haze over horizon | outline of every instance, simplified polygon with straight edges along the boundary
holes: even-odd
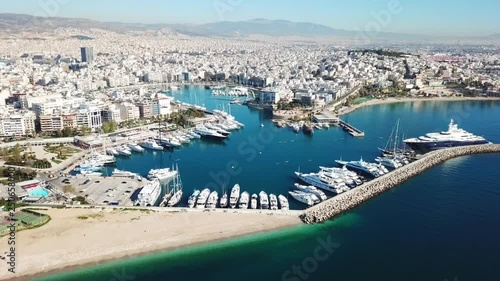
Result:
[[[212,0],[208,1],[198,0],[172,1],[167,2],[156,0],[148,1],[147,5],[138,1],[132,0],[113,1],[109,0],[89,0],[85,1],[65,0],[42,1],[38,0],[14,1],[3,0],[0,13],[13,13],[57,17],[84,18],[108,22],[151,23],[184,23],[199,24],[223,21],[242,21],[259,18],[321,24],[332,28],[350,30],[372,30],[375,22],[383,32],[408,33],[412,34],[462,36],[485,36],[499,33],[500,18],[496,16],[496,11],[500,10],[500,1],[484,1],[479,5],[471,1],[463,0],[440,2],[431,1],[375,0],[366,1],[362,4],[343,1],[326,2],[319,0],[304,2],[294,1],[292,6],[290,1],[280,0],[269,1],[259,0]]]

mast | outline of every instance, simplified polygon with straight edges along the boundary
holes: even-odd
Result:
[[[394,153],[393,155],[397,154],[396,153],[398,143],[398,139],[399,125],[399,119],[398,119],[396,127],[396,130],[394,142],[394,147],[393,151]]]
[[[388,138],[385,148],[383,149],[387,151],[390,150],[393,144],[392,143],[395,127],[393,127],[389,138]]]

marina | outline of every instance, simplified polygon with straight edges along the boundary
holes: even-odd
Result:
[[[475,154],[494,153],[500,153],[500,145],[496,144],[484,144],[486,145],[465,146],[438,150],[427,154],[416,161],[389,174],[385,175],[348,192],[335,197],[305,211],[301,216],[302,221],[307,224],[317,223],[321,223],[357,206],[365,201],[370,199],[400,184],[430,168],[442,163],[450,159],[457,157]]]
[[[197,208],[240,208],[240,199],[243,192],[248,192],[249,198],[241,207],[253,209],[252,201],[253,194],[257,195],[257,209],[261,209],[263,204],[265,209],[271,209],[271,194],[275,194],[278,199],[283,197],[290,202],[288,208],[294,210],[301,210],[325,200],[324,197],[331,198],[365,184],[374,178],[380,177],[411,162],[415,157],[401,145],[403,138],[397,128],[395,135],[393,130],[389,137],[383,140],[387,143],[384,149],[380,149],[379,155],[375,154],[377,150],[371,147],[372,152],[368,156],[349,154],[345,161],[340,154],[326,162],[319,162],[314,168],[314,163],[306,159],[299,161],[295,160],[295,165],[299,166],[299,170],[317,170],[312,173],[295,172],[297,177],[295,182],[282,189],[267,188],[268,184],[260,184],[262,188],[254,188],[259,185],[244,186],[244,190],[238,191],[236,198],[231,199],[231,190],[226,190],[224,185],[215,183],[217,187],[211,186],[204,205],[199,203]],[[238,118],[243,120],[246,124],[236,121],[234,116],[222,110],[212,109],[212,122],[198,125],[193,129],[170,131],[156,136],[156,144],[161,140],[177,141],[180,145],[172,149],[167,146],[157,145],[163,149],[144,148],[140,150],[132,148],[151,141],[131,141],[106,149],[106,153],[119,148],[129,148],[131,156],[115,155],[116,161],[111,156],[107,159],[111,164],[116,163],[117,168],[107,166],[103,163],[93,162],[94,158],[83,163],[84,170],[88,169],[84,176],[93,178],[101,176],[122,177],[138,180],[149,178],[148,174],[154,169],[148,170],[138,169],[129,162],[141,159],[155,159],[152,164],[159,169],[179,163],[179,153],[183,154],[194,149],[195,154],[202,152],[196,148],[208,147],[212,150],[218,150],[235,142],[238,144],[238,137],[250,133],[268,129],[273,120],[250,121],[241,113],[250,109],[242,107],[232,108]],[[193,184],[193,177],[188,177],[184,192],[170,191],[166,186],[171,184],[172,177],[168,175],[161,181],[163,189],[154,206],[170,207],[177,206],[183,208],[191,206],[191,197],[194,190],[202,190],[206,182]],[[312,123],[306,126],[306,122],[286,123],[282,126],[276,125],[279,138],[275,141],[277,146],[294,145],[295,139],[282,139],[287,136],[286,130],[303,130],[307,128],[316,131],[315,138],[320,140],[328,135],[335,134],[341,135],[335,129],[331,130],[326,123]],[[313,197],[309,195],[297,195],[310,189],[293,189],[294,184],[310,186],[324,192],[323,196],[317,192],[312,200],[305,200],[304,197]],[[287,176],[293,175],[295,170],[288,161],[276,162],[275,170],[287,169]],[[204,137],[196,133],[196,129],[209,131],[217,136]],[[209,108],[223,108],[220,101],[213,101],[207,104]],[[217,202],[209,204],[208,199],[213,192],[217,192]],[[108,196],[110,200],[101,200],[100,204],[119,201],[121,205],[123,201]],[[307,139],[309,134],[305,132],[296,137]],[[255,152],[259,157],[252,161],[257,161],[263,156],[262,152]],[[139,187],[147,185],[148,180],[141,182]],[[266,194],[267,199],[261,199],[260,193]],[[223,147],[217,143],[223,138]],[[232,186],[247,180],[233,182]],[[232,165],[227,169],[236,169],[236,165]],[[372,162],[364,161],[365,157],[374,161]],[[277,211],[281,211],[281,204],[278,204]],[[198,95],[197,99],[203,99],[203,95]],[[131,201],[137,200],[131,195]],[[175,200],[168,203],[174,196]],[[183,170],[190,169],[183,166]],[[177,154],[177,158],[171,157]],[[256,126],[252,126],[253,121]]]

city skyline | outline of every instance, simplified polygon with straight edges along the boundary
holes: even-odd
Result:
[[[485,5],[478,5],[470,1],[462,0],[437,3],[429,1],[375,0],[367,1],[362,4],[337,1],[327,2],[318,1],[296,2],[292,5],[282,0],[269,1],[222,0],[204,1],[198,0],[178,1],[166,3],[154,0],[147,5],[138,1],[128,0],[120,1],[119,5],[114,1],[70,1],[42,1],[28,0],[23,2],[3,1],[1,12],[55,17],[84,18],[107,22],[152,23],[179,23],[199,24],[224,21],[242,21],[259,18],[274,20],[285,20],[297,22],[308,22],[324,25],[332,28],[350,30],[371,30],[375,31],[429,35],[470,36],[482,36],[500,33],[495,27],[500,26],[500,18],[494,16],[500,5],[493,1],[488,1],[489,9],[484,9]]]

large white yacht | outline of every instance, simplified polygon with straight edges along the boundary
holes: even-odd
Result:
[[[194,132],[198,134],[203,138],[211,139],[222,140],[228,137],[222,134],[221,134],[214,130],[212,130],[202,126],[201,126],[194,128]]]
[[[178,171],[176,170],[172,170],[169,168],[163,168],[161,169],[153,169],[149,171],[148,176],[147,174],[148,179],[152,179],[155,178],[161,181],[164,181],[170,179],[174,177],[178,174]]]
[[[135,205],[140,206],[154,206],[160,195],[161,191],[161,186],[159,181],[157,180],[153,180],[144,185],[140,192],[139,192],[137,201],[136,201]]]
[[[362,158],[358,161],[348,161],[336,160],[334,161],[340,165],[345,166],[348,168],[362,172],[374,177],[378,177],[386,173],[384,172],[386,171],[381,170],[380,165],[374,163],[370,163],[365,161]]]
[[[301,191],[314,194],[319,198],[324,201],[325,200],[327,200],[327,198],[326,194],[322,191],[313,186],[308,186],[297,184],[296,182],[295,187]]]
[[[411,149],[423,151],[433,150],[451,147],[472,145],[485,144],[491,143],[481,136],[477,136],[462,129],[458,128],[458,125],[454,123],[452,118],[446,131],[431,133],[427,133],[426,135],[416,138],[412,138],[404,140],[404,143],[408,145]]]
[[[126,177],[133,178],[137,177],[137,174],[133,173],[134,172],[120,170],[115,168],[112,172],[111,176],[116,177]]]
[[[143,142],[139,145],[142,146],[144,148],[152,150],[159,150],[157,151],[163,150],[163,147],[160,145],[154,140],[148,140]]]
[[[327,177],[320,173],[314,173],[304,174],[299,172],[295,172],[299,179],[308,184],[333,193],[339,194],[343,192],[346,186],[340,179],[338,182],[333,181],[333,179]]]
[[[140,152],[138,153],[144,152],[145,149],[144,148],[140,146],[135,143],[129,143],[128,145],[127,143],[128,149],[129,147],[131,151],[136,152]]]
[[[300,191],[289,191],[289,193],[292,197],[298,201],[308,205],[308,206],[312,206],[320,201],[318,197],[317,199],[317,196],[313,194]]]

